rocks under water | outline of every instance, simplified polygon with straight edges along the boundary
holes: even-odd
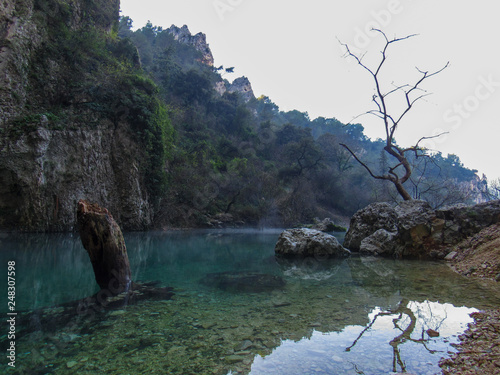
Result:
[[[217,273],[208,273],[200,282],[205,285],[218,288],[224,291],[233,292],[239,292],[256,293],[270,291],[283,288],[285,286],[285,282],[282,277],[275,275],[251,272],[221,272]]]

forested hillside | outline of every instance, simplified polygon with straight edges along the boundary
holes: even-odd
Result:
[[[132,32],[132,19],[123,16],[120,23],[119,36],[131,39],[138,49],[143,69],[149,73],[159,88],[175,130],[175,138],[171,155],[167,164],[168,187],[158,219],[171,225],[217,225],[224,222],[252,225],[292,225],[311,221],[315,218],[348,216],[373,201],[394,201],[397,195],[391,186],[371,178],[338,143],[347,143],[367,160],[375,170],[384,169],[386,161],[381,140],[372,141],[366,137],[360,124],[345,125],[335,119],[319,118],[313,120],[305,113],[295,111],[284,112],[266,96],[254,97],[249,81],[244,77],[235,79],[231,85],[227,79],[236,68],[213,67],[211,54],[203,34],[192,36],[186,26],[180,29],[174,26],[166,30],[149,24]],[[415,167],[414,179],[409,184],[415,198],[429,200],[434,207],[461,202],[468,203],[480,198],[481,182],[475,171],[464,168],[456,154],[444,156],[438,153],[430,157],[412,161]]]

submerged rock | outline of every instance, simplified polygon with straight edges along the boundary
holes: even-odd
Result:
[[[316,230],[304,228],[287,230],[286,230],[281,234],[275,247],[275,254],[284,256],[295,257],[307,257],[312,256],[322,258],[336,258],[345,257],[350,255],[350,251],[343,247],[334,236]]]
[[[225,291],[234,292],[246,292],[255,293],[275,290],[283,288],[285,284],[284,280],[280,276],[274,275],[250,272],[222,272],[218,273],[208,273],[200,282],[205,285],[218,288]]]
[[[277,257],[276,260],[284,276],[288,279],[294,279],[323,281],[334,277],[338,280],[337,285],[343,284],[342,285],[351,283],[350,272],[349,267],[345,258],[330,258],[326,259],[311,257],[298,258],[296,257]]]

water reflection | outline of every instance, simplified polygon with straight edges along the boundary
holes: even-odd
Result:
[[[184,374],[190,373],[291,374],[297,373],[384,374],[395,370],[426,374],[438,372],[437,361],[446,353],[470,320],[468,314],[474,310],[499,305],[499,292],[456,275],[441,262],[416,262],[354,257],[342,260],[304,259],[297,261],[275,259],[273,249],[279,233],[251,232],[182,232],[178,233],[132,233],[125,236],[134,280],[146,281],[157,280],[163,285],[175,287],[176,295],[172,301],[147,301],[141,304],[84,317],[71,307],[44,309],[24,321],[39,322],[34,328],[19,326],[19,373],[51,372],[88,374],[103,373],[159,373]],[[19,300],[28,309],[57,304],[91,295],[96,289],[90,262],[78,239],[69,235],[39,235],[2,239],[1,260],[15,259],[19,267]],[[276,283],[270,288],[220,288],[220,282],[205,282],[215,275],[230,275],[242,283],[256,279]],[[56,325],[61,313],[65,316],[64,325]],[[439,336],[429,336],[428,329],[438,332]],[[43,324],[51,319],[50,327]]]
[[[71,234],[3,234],[0,243],[0,265],[6,265],[8,260],[14,260],[16,264],[16,285],[17,289],[16,300],[17,310],[26,310],[68,302],[91,295],[98,290],[88,255],[81,244],[79,237]],[[1,277],[0,282],[0,289],[6,290],[6,278]],[[7,302],[0,305],[0,312],[6,311]],[[1,296],[2,301],[7,296],[4,292]]]
[[[257,355],[251,368],[250,375],[267,374],[287,374],[287,375],[312,373],[325,374],[386,374],[391,372],[405,372],[423,374],[435,374],[437,370],[437,361],[451,349],[450,344],[458,341],[456,334],[466,329],[466,324],[472,320],[469,316],[475,309],[426,301],[422,302],[404,302],[397,312],[384,311],[377,307],[369,313],[369,323],[365,327],[350,325],[339,332],[323,333],[315,330],[311,336],[298,341],[286,340],[268,356]],[[430,337],[427,331],[431,329],[439,333],[439,337]]]

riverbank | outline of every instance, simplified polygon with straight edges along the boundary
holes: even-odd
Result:
[[[454,354],[451,358],[442,360],[440,364],[443,375],[451,375],[458,374],[462,375],[483,374],[500,374],[500,309],[482,311],[471,315],[474,319],[465,333],[459,337],[461,342],[457,345],[458,353]],[[450,266],[458,273],[467,277],[483,279],[492,283],[492,288],[500,288],[500,225],[496,224],[484,229],[477,234],[461,242],[452,249],[456,253],[451,256]]]

